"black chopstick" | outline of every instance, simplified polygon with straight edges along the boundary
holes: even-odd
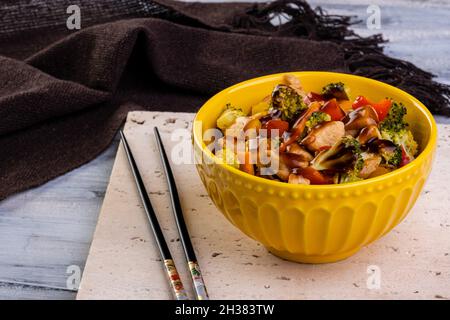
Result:
[[[154,132],[159,150],[163,166],[168,183],[172,206],[178,230],[180,236],[188,266],[192,279],[197,299],[200,300],[208,300],[209,298],[200,269],[192,243],[189,234],[184,218],[180,201],[174,177],[157,127],[154,127]]]
[[[165,270],[169,279],[170,283],[175,299],[180,300],[188,300],[187,296],[171,255],[169,248],[166,242],[157,218],[153,208],[141,176],[125,136],[121,129],[120,134],[123,146],[135,180],[138,191],[144,207],[144,209],[147,215],[158,246]]]

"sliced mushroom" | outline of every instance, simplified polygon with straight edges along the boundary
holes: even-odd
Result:
[[[380,164],[382,159],[379,155],[370,153],[364,156],[364,162],[363,167],[360,171],[358,175],[360,178],[364,178],[364,179],[368,177],[378,168]]]
[[[287,151],[290,153],[296,154],[302,157],[304,160],[309,162],[310,161],[313,159],[313,155],[306,150],[297,143],[293,143],[287,147]]]
[[[373,139],[368,142],[367,146],[371,152],[379,154],[385,160],[386,164],[390,166],[397,167],[400,165],[402,157],[402,150],[399,146],[395,145],[392,141],[379,139]]]
[[[298,175],[291,173],[288,178],[288,183],[295,184],[303,184],[308,185],[310,184],[310,180],[303,177],[304,176]]]
[[[368,106],[363,106],[349,113],[343,120],[345,127],[346,133],[351,135],[356,136],[362,128],[372,125],[376,125],[379,121],[378,116],[376,112],[373,107],[366,105]]]
[[[365,144],[370,140],[375,138],[376,139],[381,139],[381,134],[377,126],[375,125],[370,125],[368,126],[363,128],[360,132],[358,136],[358,140],[360,143],[361,144]]]
[[[316,170],[343,171],[353,169],[356,161],[357,161],[357,157],[352,149],[346,147],[344,143],[341,140],[329,149],[319,152],[316,156],[311,162],[311,167]]]
[[[337,143],[345,134],[345,130],[344,123],[340,121],[330,121],[322,124],[313,128],[311,132],[302,140],[301,144],[306,146],[309,150],[314,152],[319,151],[325,147],[330,147]]]
[[[292,153],[288,153],[282,152],[284,153],[280,153],[280,162],[284,162],[290,169],[297,168],[304,168],[308,166],[309,166],[309,161],[304,160],[304,156]]]

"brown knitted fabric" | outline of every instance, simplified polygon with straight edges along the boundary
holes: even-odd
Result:
[[[336,17],[313,11],[302,1],[289,1],[298,5],[295,10],[284,1],[278,1],[274,4],[255,6],[248,4],[185,4],[164,0],[156,0],[144,15],[156,17],[121,20],[114,22],[93,26],[74,33],[59,25],[45,25],[30,29],[0,30],[0,86],[0,200],[17,191],[41,184],[91,160],[108,146],[129,111],[140,110],[195,111],[212,94],[234,83],[253,77],[276,72],[300,70],[322,70],[348,72],[372,76],[400,86],[414,93],[429,94],[418,98],[436,103],[445,100],[448,88],[433,82],[430,75],[407,63],[385,57],[379,47],[382,38],[361,39],[347,30],[350,23],[347,17]],[[280,28],[273,27],[268,21],[269,15],[281,10],[290,12],[294,19]],[[392,71],[407,72],[411,78],[404,77],[397,82]],[[107,16],[102,19],[113,20],[118,16]],[[445,114],[445,109],[434,110]]]

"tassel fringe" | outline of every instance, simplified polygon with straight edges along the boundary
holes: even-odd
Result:
[[[379,34],[368,37],[360,37],[350,27],[359,22],[353,16],[329,15],[320,8],[312,9],[305,0],[278,0],[267,4],[256,4],[235,17],[230,32],[290,37],[298,37],[311,40],[324,41],[330,41],[342,47],[345,53],[346,67],[350,73],[375,79],[397,87],[413,95],[426,105],[433,114],[450,116],[450,86],[433,81],[434,75],[419,68],[409,62],[387,56],[383,51],[383,44],[388,42]]]

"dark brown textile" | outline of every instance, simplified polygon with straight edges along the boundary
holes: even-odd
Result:
[[[0,117],[0,200],[17,191],[41,184],[91,160],[108,146],[130,110],[195,111],[212,94],[234,83],[253,77],[276,72],[303,70],[325,70],[365,74],[366,64],[351,66],[359,61],[355,55],[363,49],[370,51],[375,62],[382,57],[388,63],[398,65],[398,60],[389,60],[378,51],[379,39],[360,39],[338,42],[349,35],[347,29],[349,21],[342,17],[328,17],[315,13],[302,13],[321,20],[307,22],[316,28],[300,31],[303,21],[292,19],[297,28],[273,29],[264,17],[269,13],[247,4],[187,4],[158,0],[150,3],[154,5],[146,14],[155,18],[127,19],[83,29],[78,32],[70,32],[61,25],[43,25],[24,30],[20,28],[0,28]],[[443,96],[439,90],[447,89],[431,81],[431,75],[418,73],[411,67],[407,68],[414,76],[421,75]],[[375,78],[390,72],[388,67],[378,69],[368,68]],[[109,21],[118,17],[113,15],[102,17]],[[312,41],[311,30],[319,31]],[[278,8],[287,8],[281,0]],[[346,34],[332,34],[339,29]]]

